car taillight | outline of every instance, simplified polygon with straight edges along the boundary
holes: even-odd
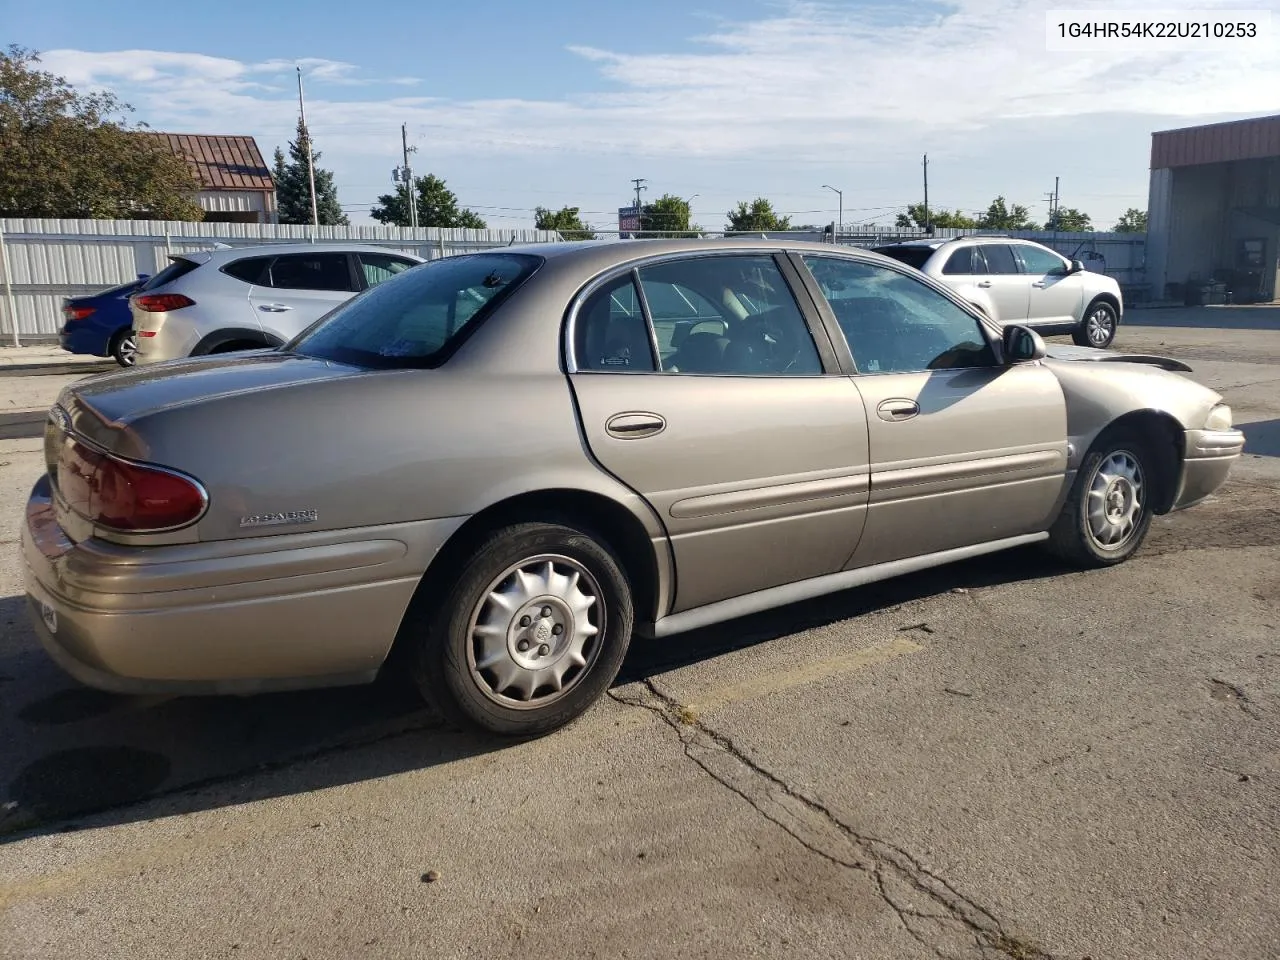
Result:
[[[94,313],[96,308],[89,306],[72,306],[68,305],[63,307],[63,313],[66,320],[71,321],[76,321],[84,319]]]
[[[146,312],[168,312],[195,305],[194,301],[184,295],[172,293],[168,294],[146,294],[135,296],[131,302],[139,309]]]
[[[67,440],[58,458],[57,483],[59,491],[74,511],[94,523],[123,532],[152,532],[186,526],[198,520],[208,506],[207,496],[198,482],[176,471],[152,465],[123,460],[92,448],[75,440]]]

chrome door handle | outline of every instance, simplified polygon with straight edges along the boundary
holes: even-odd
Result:
[[[977,282],[977,286],[981,288],[989,288],[993,285],[991,281],[982,281],[978,283]]]
[[[1047,285],[1045,281],[1034,281],[1031,285],[1037,288],[1043,288]]]
[[[920,408],[918,402],[908,399],[895,398],[882,401],[877,408],[877,414],[881,419],[891,422],[903,421],[914,417],[920,413]]]
[[[642,412],[629,412],[617,414],[609,418],[605,425],[606,432],[615,438],[624,440],[644,438],[656,435],[665,429],[666,421],[660,415]]]
[[[293,309],[289,305],[276,303],[271,304],[265,304],[259,305],[258,310],[265,312],[285,312]]]

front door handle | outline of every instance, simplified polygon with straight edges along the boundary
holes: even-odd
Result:
[[[609,418],[605,425],[606,432],[614,438],[628,440],[650,437],[662,432],[666,425],[665,419],[659,415],[645,412],[629,412],[617,414]]]
[[[1047,285],[1045,281],[1034,281],[1031,285],[1037,288],[1043,288]]]
[[[289,311],[293,308],[287,304],[274,303],[270,304],[263,304],[259,305],[258,309],[263,312],[269,312],[276,313]]]
[[[899,398],[883,400],[877,407],[877,414],[881,419],[891,422],[897,422],[913,418],[920,413],[919,404],[914,400]]]
[[[981,288],[989,288],[992,286],[992,282],[988,280],[977,282],[977,286]]]

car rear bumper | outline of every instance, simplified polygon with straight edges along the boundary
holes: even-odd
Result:
[[[1210,430],[1198,429],[1186,431],[1184,448],[1185,452],[1182,473],[1172,509],[1180,510],[1199,502],[1217,490],[1226,480],[1232,466],[1243,453],[1244,435],[1240,430]]]
[[[33,489],[21,534],[31,620],[42,644],[57,664],[85,684],[117,692],[242,693],[366,682],[374,678],[391,647],[406,608],[431,558],[463,520],[457,518],[358,530],[248,537],[241,540],[154,547],[125,547],[96,540],[73,543],[58,525],[46,477]]]
[[[190,319],[168,313],[148,313],[135,311],[133,326],[137,348],[136,363],[141,365],[161,362],[188,357],[201,337],[197,327]]]
[[[82,323],[65,325],[59,332],[59,342],[62,349],[72,354],[105,357],[110,355],[109,344],[111,335],[98,328]]]

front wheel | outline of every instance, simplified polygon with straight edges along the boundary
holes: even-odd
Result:
[[[109,347],[111,355],[121,367],[131,367],[136,364],[137,348],[136,335],[132,329],[126,329],[117,332],[113,337]]]
[[[1101,349],[1109,346],[1116,336],[1118,325],[1118,317],[1115,308],[1105,301],[1097,301],[1090,305],[1081,324],[1073,333],[1073,341],[1076,345]]]
[[[633,607],[628,582],[611,550],[589,534],[558,523],[522,523],[496,530],[481,542],[435,608],[406,620],[407,639],[414,647],[410,668],[420,692],[452,722],[510,736],[541,735],[569,723],[594,703],[614,680],[628,648],[633,622]]]
[[[1129,558],[1144,541],[1152,519],[1153,467],[1155,461],[1145,440],[1132,430],[1117,429],[1103,436],[1087,454],[1060,515],[1050,531],[1049,549],[1063,559],[1082,567],[1101,567],[1117,564]]]

